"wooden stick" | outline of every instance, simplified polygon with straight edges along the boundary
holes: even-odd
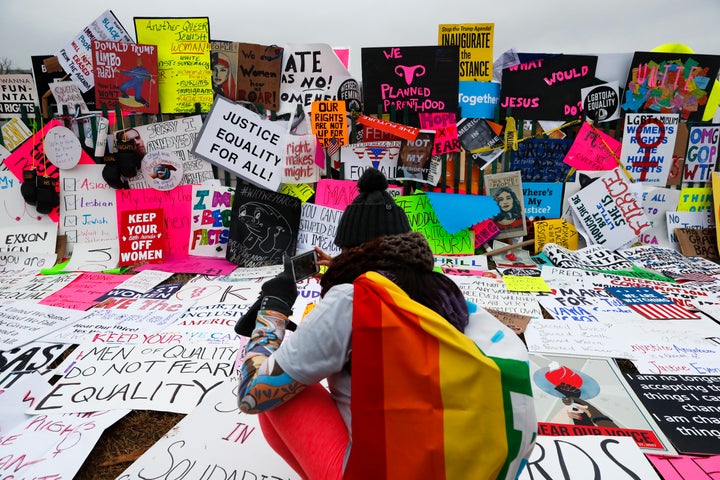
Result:
[[[483,253],[482,255],[494,255],[499,254],[513,250],[517,248],[528,246],[534,244],[534,238],[525,241],[499,248]]]

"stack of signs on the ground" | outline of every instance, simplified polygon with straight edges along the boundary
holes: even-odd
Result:
[[[662,187],[666,185],[671,168],[679,118],[678,114],[627,114],[625,118],[625,125],[622,138],[621,163],[631,176],[634,181],[645,182]]]
[[[696,182],[701,184],[705,184],[711,180],[711,174],[715,169],[718,156],[718,151],[720,144],[720,125],[711,125],[707,126],[691,126],[689,130],[689,134],[686,157],[683,169],[683,173],[682,182]]]
[[[168,180],[180,176],[172,185],[163,186],[157,185],[144,175],[139,174],[129,179],[129,183],[132,189],[153,187],[159,190],[168,190],[179,184],[189,185],[198,184],[214,179],[211,165],[191,153],[191,148],[203,126],[202,116],[196,115],[179,119],[171,120],[133,127],[140,138],[139,142],[145,148],[138,148],[136,140],[136,152],[140,154],[142,158],[143,170],[162,165],[156,160],[167,159],[165,163],[173,166],[172,170],[178,169],[177,172],[163,172],[169,174]],[[153,173],[159,180],[163,180],[166,175],[157,175],[162,172],[158,171]],[[116,140],[122,140],[123,130],[116,134]],[[180,166],[171,165],[179,161]],[[157,165],[151,165],[154,159]]]
[[[162,209],[148,209],[150,210],[121,211],[119,230],[120,234],[120,259],[119,266],[128,266],[140,263],[162,263],[164,258],[166,236],[165,231],[164,213]]]
[[[594,83],[597,56],[565,55],[558,55],[539,59],[508,68],[503,70],[500,109],[502,113],[511,108],[513,117],[531,120],[567,120],[577,118],[582,114],[581,89]]]
[[[499,279],[471,276],[456,276],[454,275],[450,277],[458,286],[468,300],[484,308],[490,308],[502,311],[524,315],[536,318],[542,317],[542,313],[539,305],[533,294],[524,292],[512,292],[507,289],[503,281]]]
[[[293,480],[300,478],[267,443],[258,422],[258,416],[243,414],[238,411],[234,392],[235,382],[226,381],[208,393],[207,400],[182,420],[120,475],[124,479],[140,479],[148,477],[178,475],[199,478],[205,476],[251,480],[249,479],[272,478]]]
[[[720,439],[717,434],[717,426],[720,422],[720,376],[700,376],[684,374],[677,375],[663,374],[639,375],[626,373],[625,378],[633,389],[644,406],[652,415],[662,430],[680,453],[712,455],[720,451]]]
[[[387,113],[406,109],[410,112],[406,124],[415,126],[419,125],[417,114],[424,112],[456,112],[458,107],[458,83],[457,79],[459,72],[459,46],[411,46],[409,47],[383,47],[361,48],[363,101],[369,110],[379,113]]]
[[[473,161],[477,165],[482,169],[500,156],[504,152],[503,148],[503,139],[500,134],[502,130],[502,125],[488,120],[477,118],[464,118],[457,122],[458,136],[459,140],[462,146]]]
[[[158,89],[162,113],[188,113],[207,112],[213,101],[212,76],[210,65],[210,48],[209,19],[205,17],[172,17],[168,18],[152,17],[134,17],[135,29],[138,43],[156,45],[158,53],[159,75]],[[178,58],[177,52],[182,52],[182,59]],[[178,35],[177,31],[182,31],[183,35]]]
[[[342,100],[346,102],[348,111],[361,111],[360,88],[357,81],[352,77],[341,61],[329,45],[318,43],[316,44],[294,44],[286,45],[282,57],[279,115],[294,113],[300,104],[307,114],[313,102],[319,100]]]
[[[8,351],[36,340],[54,331],[73,324],[86,314],[83,311],[37,304],[28,300],[23,301],[17,301],[11,304],[3,306],[0,312],[0,351]]]
[[[400,149],[400,141],[378,141],[374,142],[362,142],[343,146],[340,150],[340,158],[344,168],[344,178],[347,180],[358,180],[364,171],[369,168],[374,168],[380,171],[389,179],[395,178],[397,169]]]
[[[134,41],[111,11],[107,10],[89,24],[66,45],[54,53],[63,70],[69,75],[71,80],[79,87],[82,92],[88,92],[94,85],[92,54],[92,40],[107,40],[117,42],[130,42]]]
[[[583,112],[586,118],[594,122],[601,123],[613,120],[620,118],[620,107],[619,84],[618,80],[604,84],[591,86],[581,89],[581,93],[583,105]]]
[[[111,111],[119,104],[121,109],[129,112],[157,114],[159,110],[157,46],[113,41],[93,40],[92,45],[95,88],[95,101],[97,109],[104,108]]]
[[[667,212],[676,212],[680,194],[680,190],[670,188],[656,187],[643,182],[631,183],[631,188],[643,209],[652,227],[640,234],[640,240],[643,244],[650,245],[656,245],[664,247],[670,247],[669,240],[667,233]]]
[[[15,302],[21,300],[29,300],[37,302],[66,286],[82,274],[73,272],[60,275],[42,275],[22,276],[18,275],[10,276],[2,279],[3,287],[0,291],[0,303],[6,303]]]
[[[131,409],[165,411],[187,414],[205,401],[210,391],[223,385],[225,381],[234,375],[233,367],[238,350],[236,344],[212,345],[163,344],[150,346],[142,344],[112,344],[84,343],[55,372],[63,376],[52,387],[36,396],[37,402],[30,411],[35,414],[99,411],[111,409]]]
[[[671,248],[680,251],[680,245],[674,230],[680,228],[710,228],[715,227],[715,219],[712,211],[674,211],[672,212],[666,212],[666,219],[668,232],[668,239]]]
[[[0,76],[0,90],[4,93],[0,99],[0,118],[6,119],[13,117],[20,117],[23,111],[30,116],[34,116],[36,107],[39,105],[39,99],[33,79],[31,74],[4,74]]]
[[[552,295],[538,295],[537,299],[540,304],[555,320],[583,322],[630,322],[637,321],[643,318],[622,302],[601,288],[584,288],[579,282],[576,288],[559,287],[552,289]]]
[[[297,251],[302,252],[311,250],[316,246],[332,256],[334,256],[340,253],[340,247],[334,244],[334,240],[338,223],[343,212],[344,211],[307,202],[302,205],[297,245]]]
[[[501,239],[519,236],[523,236],[527,234],[527,226],[525,216],[525,212],[523,190],[523,184],[520,171],[511,171],[501,173],[484,175],[484,194],[493,197],[497,203],[500,209],[500,213],[493,218],[496,224],[501,231],[496,238]]]
[[[650,245],[643,245],[618,251],[620,255],[648,269],[658,272],[679,282],[695,281],[714,282],[714,275],[720,275],[720,264],[698,257],[688,257],[684,256],[674,249],[666,248]]]
[[[709,96],[720,68],[720,56],[662,52],[634,52],[624,89],[624,96],[621,108],[626,112],[654,113],[659,112],[671,112],[685,120],[696,121],[702,120]]]
[[[6,440],[0,444],[0,456],[6,463],[3,468],[23,478],[74,478],[76,474],[106,429],[127,414],[129,410],[125,409],[85,412],[77,414],[58,414],[51,412],[40,415],[24,415],[25,409],[36,404],[40,394],[49,388],[48,380],[36,373],[24,377],[12,387],[0,393],[3,405],[0,423],[0,428]]]
[[[633,266],[632,262],[615,251],[611,250],[599,245],[594,245],[577,250],[572,250],[553,243],[549,243],[544,246],[543,251],[552,263],[557,267],[568,269],[611,270],[631,270]]]
[[[282,161],[284,157],[285,137],[287,133],[287,123],[267,120],[252,111],[221,96],[218,96],[202,126],[202,130],[192,146],[193,153],[253,184],[276,192],[279,188],[282,177]]]
[[[281,264],[284,253],[291,256],[295,254],[301,214],[301,201],[295,197],[249,185],[243,185],[238,182],[233,201],[229,237],[226,252],[226,259],[241,267],[255,267]]]
[[[192,210],[190,215],[191,227],[191,233],[189,254],[194,255],[216,257],[225,257],[228,239],[233,196],[235,189],[231,187],[219,186],[193,185],[192,204]]]
[[[640,406],[633,392],[622,380],[622,374],[612,360],[553,356],[530,354],[530,363],[534,404],[537,415],[539,435],[558,437],[593,435],[604,435],[633,438],[638,447],[644,451],[660,454],[675,454],[674,450],[648,412]]]
[[[142,298],[109,298],[88,311],[74,323],[44,336],[42,340],[47,341],[72,343],[95,342],[122,343],[139,342],[178,320],[188,308],[193,305],[194,301],[168,301],[160,299]]]
[[[608,249],[613,250],[631,244],[645,230],[650,227],[650,223],[629,187],[629,183],[624,174],[619,168],[615,168],[581,190],[570,198],[570,203],[577,222],[573,222],[586,239],[591,244],[601,245]]]

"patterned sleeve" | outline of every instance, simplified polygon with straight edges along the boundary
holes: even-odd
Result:
[[[275,360],[273,353],[278,349],[285,335],[285,327],[287,318],[281,313],[271,310],[259,310],[257,318],[257,323],[246,348],[246,352],[239,369],[238,407],[244,413],[254,414],[266,411],[289,400],[302,391],[306,386],[295,380],[287,374]]]

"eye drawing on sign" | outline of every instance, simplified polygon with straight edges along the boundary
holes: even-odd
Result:
[[[238,212],[238,221],[248,229],[243,244],[248,249],[259,249],[266,254],[279,254],[286,251],[292,240],[293,232],[287,221],[276,209],[260,203],[250,202],[243,205]]]

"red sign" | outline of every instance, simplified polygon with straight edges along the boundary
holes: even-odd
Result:
[[[146,210],[122,211],[119,229],[120,249],[120,266],[129,266],[144,263],[162,263],[164,259],[165,239],[163,209],[149,209]]]

